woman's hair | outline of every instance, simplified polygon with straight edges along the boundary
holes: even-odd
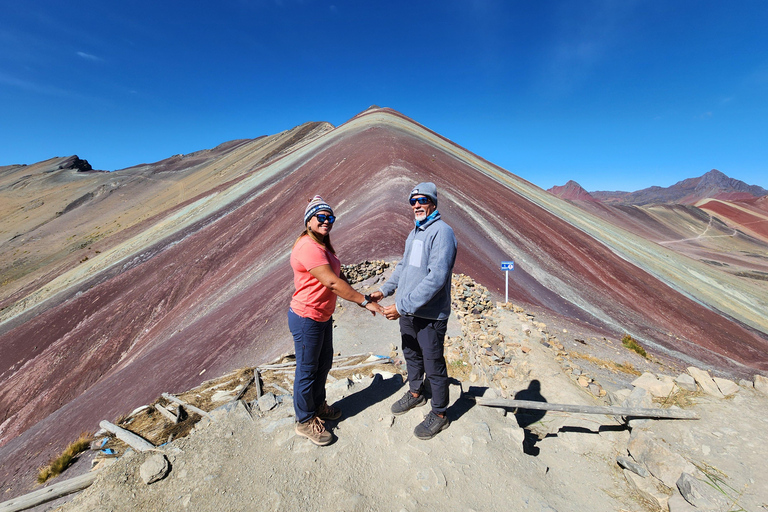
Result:
[[[306,236],[310,236],[312,239],[325,246],[327,250],[331,252],[332,254],[336,254],[330,240],[330,235],[326,235],[323,240],[314,232],[307,225],[304,231],[303,230],[294,243],[294,247],[302,237]]]

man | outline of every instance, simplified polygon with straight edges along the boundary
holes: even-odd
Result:
[[[399,318],[403,353],[406,361],[409,389],[402,398],[391,406],[392,413],[396,415],[404,414],[412,408],[426,404],[423,386],[425,374],[430,386],[432,395],[432,409],[423,422],[415,428],[414,435],[421,439],[430,439],[449,425],[446,413],[449,398],[447,369],[445,361],[443,344],[450,312],[452,271],[456,257],[457,243],[452,228],[442,220],[437,208],[437,190],[433,183],[419,183],[410,193],[409,199],[415,218],[415,227],[407,238],[403,257],[396,267],[391,277],[379,290],[371,295],[375,302],[397,291],[396,303],[383,309],[386,317],[391,320]]]

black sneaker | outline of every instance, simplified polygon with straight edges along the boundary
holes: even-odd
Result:
[[[400,415],[405,413],[415,407],[426,405],[426,399],[423,394],[420,394],[416,397],[413,396],[410,391],[406,391],[405,395],[391,406],[391,412],[395,415]]]
[[[415,427],[414,434],[417,438],[424,440],[428,440],[432,438],[441,431],[448,427],[450,422],[446,416],[441,418],[434,411],[430,411],[430,413],[425,417],[424,421]]]

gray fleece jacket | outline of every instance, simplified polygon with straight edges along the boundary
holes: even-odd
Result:
[[[391,296],[397,289],[396,310],[403,316],[413,316],[435,320],[448,320],[451,308],[451,286],[452,270],[456,259],[457,242],[452,228],[441,219],[438,211],[434,217],[422,225],[414,228],[407,238],[403,257],[396,267],[391,277],[379,290],[386,296]]]

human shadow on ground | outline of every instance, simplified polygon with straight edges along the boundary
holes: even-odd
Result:
[[[534,445],[539,441],[539,437],[531,431],[528,427],[544,418],[546,411],[533,410],[527,409],[518,409],[515,418],[520,428],[524,429],[524,439],[522,443],[522,447],[525,454],[537,457],[540,452],[540,448]],[[547,402],[546,398],[541,394],[541,385],[539,381],[534,379],[529,384],[528,388],[520,391],[515,394],[514,399],[538,402]]]
[[[467,393],[462,392],[456,401],[447,408],[446,415],[451,422],[455,422],[473,407],[474,407],[476,403],[474,397],[477,396],[482,396],[482,392],[478,395],[474,395],[479,388],[471,387]],[[461,389],[461,382],[453,378],[449,378],[449,385],[458,385]]]
[[[333,406],[341,409],[342,413],[341,418],[336,422],[342,422],[346,419],[353,417],[370,407],[391,397],[400,389],[404,386],[402,375],[396,374],[392,377],[385,379],[379,374],[375,374],[371,383],[363,389],[349,395],[334,403]]]

